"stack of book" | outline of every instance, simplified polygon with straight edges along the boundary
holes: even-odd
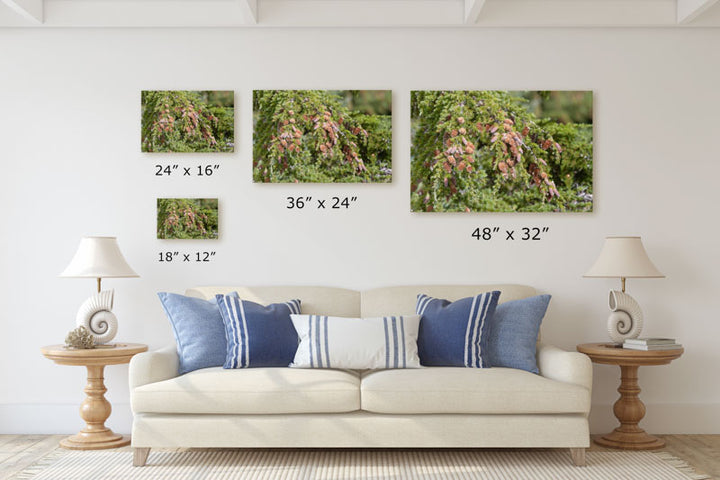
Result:
[[[674,338],[636,338],[634,339],[625,339],[622,347],[626,349],[652,351],[650,350],[668,350],[682,348],[682,345],[678,344]]]

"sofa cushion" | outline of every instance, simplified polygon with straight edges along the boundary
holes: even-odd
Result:
[[[226,369],[217,367],[199,370],[171,379],[134,388],[132,399],[132,408],[135,413],[235,414],[329,413],[348,412],[359,410],[359,374],[349,371],[325,369],[321,370],[280,368]]]
[[[420,319],[419,315],[364,318],[355,318],[314,315],[302,315],[292,314],[291,318],[300,341],[291,367],[302,368],[339,368],[360,369],[419,368],[420,364],[417,352],[417,338]]]
[[[361,315],[341,315],[345,316],[357,316],[368,317],[381,316],[391,312],[397,315],[411,314],[416,313],[417,294],[423,293],[432,297],[445,299],[452,301],[476,295],[478,292],[501,291],[499,303],[533,296],[537,294],[534,288],[522,285],[500,284],[488,284],[484,285],[417,285],[384,287],[361,291],[360,306]],[[316,313],[305,309],[305,297],[297,293],[293,298],[301,298],[303,302],[303,313]],[[330,315],[334,313],[324,311],[319,313]],[[228,288],[228,292],[236,289],[239,287]]]
[[[331,287],[296,286],[206,286],[191,288],[186,291],[186,295],[210,300],[218,294],[227,294],[233,292],[237,292],[240,298],[264,305],[275,303],[284,302],[290,299],[297,298],[302,300],[302,312],[306,314],[317,314],[338,316],[355,317],[360,316],[360,291]],[[413,313],[412,308],[409,313]]]
[[[482,369],[450,367],[429,367],[418,370],[392,370],[364,372],[361,382],[361,408],[366,411],[388,414],[513,414],[588,413],[590,406],[590,392],[584,387],[552,380],[521,370],[505,368],[490,368]]]

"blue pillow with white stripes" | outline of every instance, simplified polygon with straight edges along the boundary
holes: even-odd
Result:
[[[300,313],[300,300],[295,299],[284,303],[276,303],[265,306],[230,295],[215,295],[223,319],[227,344],[224,369],[263,367],[287,367],[292,361],[298,345],[298,336],[293,326],[290,315]]]
[[[501,291],[492,291],[451,302],[447,300],[434,298],[420,293],[417,298],[416,311],[421,317],[418,338],[418,351],[421,364],[425,366],[451,366],[475,368],[483,368],[490,367],[487,346],[489,331],[489,323],[495,311]]]
[[[320,315],[291,315],[292,320],[300,340],[293,362],[290,366],[296,368],[380,369],[407,368],[420,368],[417,352],[417,335],[420,317],[415,315],[358,318],[336,317]]]

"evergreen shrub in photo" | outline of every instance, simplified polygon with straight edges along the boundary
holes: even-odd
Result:
[[[253,92],[254,125],[253,156],[253,178],[255,182],[334,183],[378,182],[392,182],[392,104],[390,91],[352,90],[331,91],[317,90],[267,90]]]
[[[234,91],[143,91],[141,95],[142,113],[141,138],[141,148],[143,152],[234,152]]]
[[[168,198],[158,198],[157,203],[157,239],[218,239],[218,199]]]
[[[412,91],[411,96],[412,136],[411,167],[411,210],[417,212],[591,212],[593,205],[593,158],[592,91]]]

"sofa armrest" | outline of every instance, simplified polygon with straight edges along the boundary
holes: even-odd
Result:
[[[137,387],[147,384],[162,381],[179,376],[178,375],[179,360],[175,344],[156,351],[146,352],[136,355],[131,359],[129,367],[129,383],[131,392]]]
[[[540,343],[537,349],[537,361],[540,375],[553,380],[580,385],[592,392],[592,362],[587,356],[578,352],[572,352],[566,351],[554,346]]]

